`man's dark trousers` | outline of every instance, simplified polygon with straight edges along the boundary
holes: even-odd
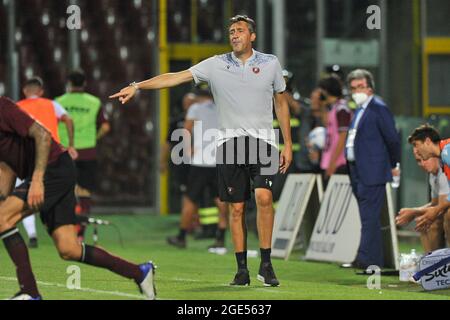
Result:
[[[373,265],[379,266],[381,269],[384,265],[383,252],[383,247],[381,224],[381,211],[385,201],[386,195],[386,184],[371,186],[364,185],[359,178],[356,167],[353,163],[349,163],[350,176],[353,192],[357,200],[358,204],[362,227],[361,232],[361,238],[357,256],[355,260],[361,265],[367,267]]]

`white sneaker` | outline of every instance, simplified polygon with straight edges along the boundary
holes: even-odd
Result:
[[[155,271],[155,267],[152,262],[148,262],[139,266],[141,270],[143,273],[144,277],[141,283],[138,283],[141,293],[145,295],[147,301],[148,300],[156,300],[156,288],[154,283]]]
[[[21,293],[19,293],[10,299],[9,300],[26,301],[38,301],[43,299],[40,297],[34,298],[27,294]]]
[[[210,253],[220,255],[224,255],[228,253],[227,248],[222,248],[224,247],[219,248],[219,247],[217,248],[209,248],[208,251]]]

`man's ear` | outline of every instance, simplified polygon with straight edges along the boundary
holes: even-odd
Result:
[[[255,42],[257,38],[256,33],[252,33],[251,36],[250,40],[251,38],[251,42]]]

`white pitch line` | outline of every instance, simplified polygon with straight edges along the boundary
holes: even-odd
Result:
[[[204,282],[201,280],[188,279],[182,278],[173,278],[170,280],[174,281],[183,282]]]
[[[144,300],[144,296],[138,295],[129,294],[117,291],[111,291],[99,290],[88,288],[82,288],[80,289],[73,289],[72,291],[76,292],[77,291],[95,293],[111,295],[115,296],[133,298],[137,299]],[[39,281],[37,281],[38,286],[39,285],[51,287],[55,287],[69,290],[66,286],[61,284],[55,283],[51,283]],[[7,277],[0,277],[0,280],[8,281],[13,282],[18,282],[17,278]]]

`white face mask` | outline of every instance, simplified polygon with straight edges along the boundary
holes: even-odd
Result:
[[[359,106],[363,105],[369,98],[369,96],[365,93],[356,93],[352,95],[352,97],[356,104]]]

